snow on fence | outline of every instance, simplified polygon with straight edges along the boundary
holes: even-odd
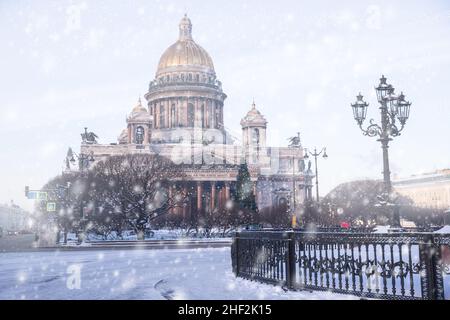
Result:
[[[388,234],[286,231],[247,231],[235,233],[231,250],[233,271],[236,276],[284,286],[296,290],[308,289],[313,290],[325,290],[333,292],[358,295],[363,297],[387,299],[450,299],[450,234],[414,233],[396,233]]]

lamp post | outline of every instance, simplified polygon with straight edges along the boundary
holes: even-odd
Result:
[[[301,148],[300,133],[301,132],[297,132],[297,135],[293,137],[289,138],[290,142],[289,147],[292,148],[292,208],[291,213],[292,215],[291,220],[292,218],[291,225],[293,229],[297,226],[296,205],[296,192],[295,171],[295,161],[296,151],[294,150],[298,150]]]
[[[74,151],[69,161],[73,164],[75,164],[76,160],[77,159],[79,163],[79,167],[80,171],[85,171],[83,170],[89,168],[90,164],[91,163],[95,161],[93,154],[93,152],[88,153],[90,154],[83,154],[85,153],[76,154]]]
[[[78,154],[77,155],[74,151],[69,161],[73,164],[76,162],[76,158],[78,159],[80,172],[84,175],[84,171],[89,168],[90,164],[95,161],[92,150],[89,154],[82,153]],[[78,236],[80,232],[81,228],[81,224],[85,221],[84,206],[83,207],[84,199],[81,203],[80,208],[80,215],[81,219],[79,222],[76,233],[78,238],[78,242],[82,241],[81,240]]]
[[[406,122],[409,117],[410,107],[411,103],[405,100],[405,96],[403,92],[399,95],[395,95],[393,86],[387,83],[387,79],[383,75],[380,79],[379,85],[375,88],[379,105],[380,103],[381,124],[376,124],[372,118],[369,122],[369,125],[365,130],[362,126],[367,114],[367,109],[369,104],[364,101],[360,92],[357,97],[357,101],[351,105],[353,112],[354,118],[362,131],[364,135],[371,137],[378,137],[377,141],[381,142],[383,154],[383,174],[385,189],[385,201],[387,205],[392,197],[392,186],[390,178],[389,159],[388,154],[389,142],[394,137],[399,136],[404,127]],[[394,226],[399,227],[400,223],[399,209],[396,205],[392,214],[392,222]],[[396,124],[397,119],[400,124],[400,129]]]
[[[305,154],[304,158],[307,159],[309,158],[309,155],[313,156],[315,160],[315,168],[316,186],[316,200],[318,204],[319,202],[319,188],[318,173],[318,169],[317,158],[323,153],[322,157],[327,160],[328,156],[326,152],[326,147],[325,147],[319,152],[318,153],[316,148],[314,148],[314,152],[311,152],[305,148]]]

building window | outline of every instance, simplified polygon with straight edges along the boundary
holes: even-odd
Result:
[[[282,170],[289,170],[287,169],[291,168],[291,160],[289,159],[280,159],[279,161],[281,171]]]
[[[135,134],[135,143],[138,144],[143,144],[145,131],[143,127],[142,126],[138,126],[136,129]]]
[[[195,114],[194,105],[192,103],[188,103],[187,118],[187,126],[190,127],[194,127],[195,119]]]
[[[254,128],[252,132],[252,143],[255,145],[259,145],[260,138],[259,129],[255,128]]]
[[[188,74],[188,81],[192,81],[192,74]]]

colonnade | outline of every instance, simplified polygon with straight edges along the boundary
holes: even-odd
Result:
[[[173,196],[175,191],[181,193],[183,198],[187,196],[186,200],[182,203],[178,203],[174,208],[170,209],[170,213],[173,214],[182,215],[183,221],[195,221],[202,215],[213,213],[215,209],[226,207],[228,201],[231,200],[235,192],[235,182],[229,181],[190,181],[175,185],[169,188],[169,197]]]

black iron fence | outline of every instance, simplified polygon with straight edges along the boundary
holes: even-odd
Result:
[[[393,299],[450,299],[450,234],[416,233],[395,233],[391,234],[293,231],[245,231],[235,233],[231,251],[233,272],[236,276],[287,287],[294,290],[309,289],[356,295],[370,298]]]

